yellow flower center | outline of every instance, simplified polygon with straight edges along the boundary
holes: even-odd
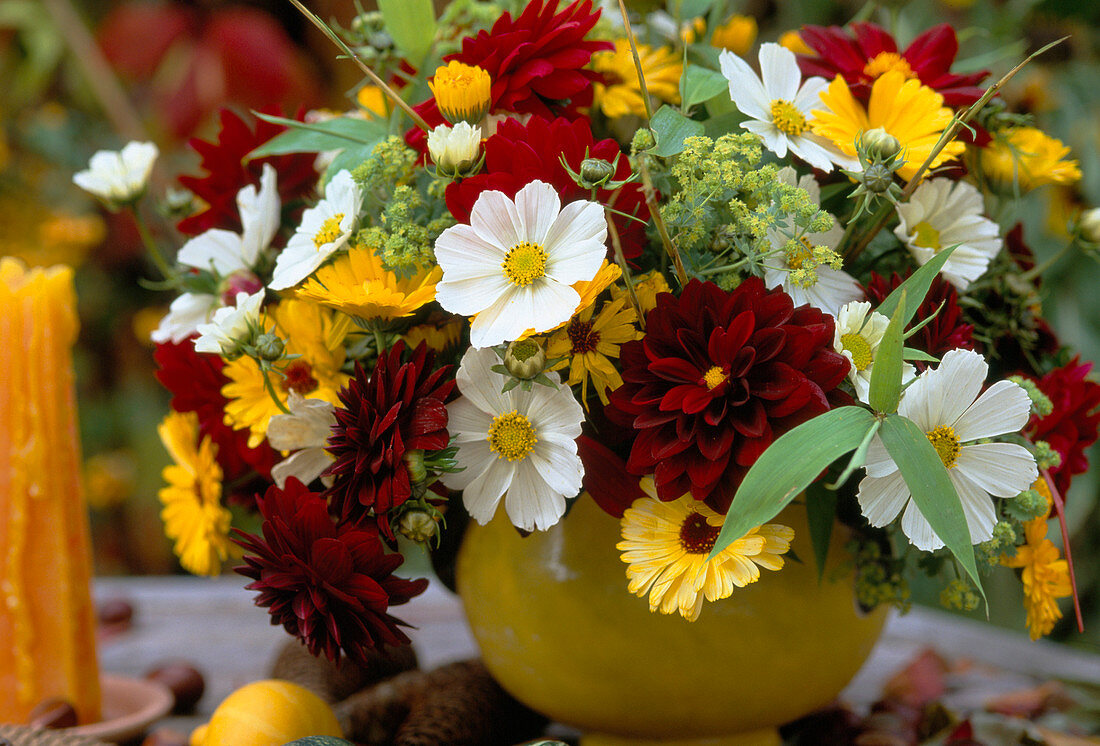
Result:
[[[866,63],[863,72],[870,78],[874,79],[889,71],[897,71],[902,73],[906,79],[917,77],[906,59],[897,53],[889,52],[881,52]]]
[[[773,122],[777,129],[789,136],[800,136],[807,127],[807,121],[801,111],[790,102],[785,100],[777,99],[771,102],[770,110]]]
[[[714,545],[721,527],[709,525],[704,515],[693,511],[684,521],[681,526],[679,538],[682,549],[689,554],[709,554]]]
[[[712,390],[726,381],[728,377],[726,370],[718,366],[713,366],[705,372],[703,378],[703,383],[707,386],[708,390]]]
[[[534,445],[537,441],[536,432],[530,421],[516,410],[512,410],[493,419],[488,431],[488,439],[491,451],[498,454],[498,458],[505,458],[510,461],[523,460],[533,449]]]
[[[931,249],[937,252],[942,248],[939,231],[926,221],[923,221],[914,226],[914,244],[921,247]]]
[[[338,238],[341,233],[340,223],[344,217],[344,213],[337,213],[323,222],[320,228],[313,238],[313,243],[318,250],[325,245],[333,242]]]
[[[943,425],[925,434],[932,444],[944,465],[948,470],[955,466],[960,450],[960,443],[952,426]]]
[[[867,340],[858,333],[848,333],[841,336],[841,342],[843,349],[852,354],[852,362],[857,371],[862,371],[868,368],[872,361],[872,354],[871,347]]]
[[[482,68],[453,61],[447,65],[437,68],[434,78],[429,84],[435,98],[438,109],[448,121],[454,124],[460,121],[465,121],[472,125],[477,124],[488,112],[491,102],[491,79],[488,73]]]
[[[501,265],[506,277],[518,286],[526,286],[545,275],[547,256],[546,252],[540,244],[525,241],[514,246],[507,252]]]
[[[797,239],[802,244],[802,248],[796,250],[792,255],[788,256],[788,265],[790,269],[796,271],[802,269],[806,261],[812,259],[813,251],[813,245],[804,235]]]

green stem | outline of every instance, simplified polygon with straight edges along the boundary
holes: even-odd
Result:
[[[888,221],[894,210],[894,205],[886,200],[879,208],[872,218],[871,226],[853,248],[849,249],[842,242],[841,246],[843,251],[839,252],[845,261],[854,261],[870,243],[877,234]]]
[[[169,279],[173,277],[173,273],[165,258],[147,226],[136,205],[132,205],[130,209],[133,215],[139,234],[144,245],[164,279]]]
[[[267,368],[258,360],[255,361],[260,369],[266,390],[281,412],[285,414],[292,414],[278,395],[271,382]]]
[[[1029,281],[1041,275],[1055,264],[1071,249],[1075,246],[1076,242],[1072,237],[1069,242],[1054,254],[1039,264],[1036,265],[1019,276],[1021,280]]]

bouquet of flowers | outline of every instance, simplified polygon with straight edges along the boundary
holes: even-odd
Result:
[[[1080,179],[1066,147],[1008,108],[987,71],[955,73],[956,33],[946,24],[927,29],[904,48],[879,25],[807,26],[756,47],[753,19],[724,15],[724,2],[670,2],[670,11],[631,16],[624,4],[602,15],[590,0],[453,1],[438,19],[427,0],[404,0],[334,29],[300,6],[366,75],[354,110],[284,118],[261,112],[256,126],[226,113],[216,142],[194,142],[206,173],[180,179],[200,204],[177,224],[185,239],[164,274],[178,294],[154,335],[160,379],[174,398],[159,433],[173,459],[161,494],[165,527],[184,569],[209,576],[237,557],[261,605],[315,654],[362,659],[369,648],[409,641],[390,609],[415,597],[428,583],[395,575],[410,546],[433,547],[462,510],[479,523],[507,519],[521,532],[542,531],[566,520],[573,500],[592,500],[622,523],[623,592],[647,597],[651,611],[697,619],[705,607],[783,570],[793,532],[776,517],[794,500],[807,517],[821,563],[835,519],[849,524],[860,603],[908,605],[907,568],[943,577],[946,605],[977,607],[984,573],[998,564],[1020,569],[1032,638],[1050,632],[1071,592],[1072,569],[1051,540],[1069,482],[1087,466],[1083,450],[1096,439],[1100,389],[1043,320],[1037,296],[1046,262],[1035,262],[1018,225],[1007,230],[991,217],[1022,192]],[[118,154],[99,154],[77,182],[120,209],[138,201],[155,152],[134,143]],[[1074,215],[1070,247],[1100,242],[1100,212]]]

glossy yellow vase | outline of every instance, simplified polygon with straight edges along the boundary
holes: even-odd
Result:
[[[842,530],[835,530],[824,581],[819,584],[803,506],[791,506],[776,520],[796,529],[792,550],[806,563],[788,561],[781,572],[764,571],[760,581],[719,602],[705,604],[697,622],[649,612],[647,600],[628,594],[625,568],[614,545],[620,540],[618,521],[602,512],[592,500],[583,495],[566,518],[550,530],[522,538],[501,511],[487,527],[471,526],[458,557],[457,582],[468,619],[487,667],[506,690],[530,707],[585,732],[584,746],[639,744],[738,746],[779,744],[776,727],[828,704],[858,671],[881,632],[886,616],[884,609],[868,615],[856,610],[850,573],[837,568],[848,559]]]

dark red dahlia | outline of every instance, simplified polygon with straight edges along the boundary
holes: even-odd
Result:
[[[948,351],[958,348],[972,350],[976,348],[972,338],[973,326],[963,322],[962,313],[958,305],[958,295],[956,289],[937,274],[913,319],[914,324],[924,321],[939,309],[938,315],[906,342],[909,346],[918,349],[938,358]],[[873,272],[866,290],[868,299],[877,306],[907,278],[895,273],[888,279]],[[923,363],[917,362],[918,367],[923,368]]]
[[[627,157],[621,156],[618,144],[613,139],[595,140],[587,118],[582,117],[572,121],[560,117],[551,121],[535,115],[525,125],[512,119],[502,122],[496,133],[485,142],[485,170],[477,176],[450,183],[446,191],[447,207],[459,222],[468,222],[471,209],[478,196],[485,190],[499,190],[512,197],[529,182],[538,179],[553,185],[564,203],[590,198],[590,192],[579,187],[567,173],[560,160],[563,155],[572,170],[578,173],[585,156],[613,162],[619,157],[613,180],[627,179],[632,172]],[[614,215],[625,257],[632,258],[641,254],[645,240],[645,224],[634,220]],[[621,188],[613,206],[617,210],[648,221],[649,214],[639,185],[632,183]],[[606,204],[611,200],[612,190],[600,189],[596,198]]]
[[[412,353],[408,362],[401,362],[406,345],[401,341],[381,356],[370,377],[358,363],[354,376],[338,394],[342,405],[335,410],[336,421],[326,449],[336,460],[324,473],[334,478],[333,485],[323,494],[330,502],[332,511],[341,523],[357,524],[368,520],[372,509],[384,536],[390,541],[394,539],[387,512],[411,498],[413,486],[404,458],[410,450],[435,451],[445,448],[449,441],[447,412],[445,404],[456,386],[449,366],[433,370],[434,355],[423,342]]]
[[[1073,477],[1086,471],[1088,467],[1087,449],[1096,441],[1100,424],[1100,384],[1088,379],[1093,363],[1083,363],[1076,357],[1065,366],[1054,370],[1037,381],[1039,387],[1053,402],[1053,411],[1043,418],[1033,414],[1025,432],[1031,438],[1047,441],[1062,457],[1061,465],[1050,470],[1057,488],[1063,496],[1067,493]]]
[[[176,227],[186,235],[198,235],[212,228],[218,228],[239,232],[242,228],[235,199],[239,190],[250,184],[259,184],[264,163],[270,164],[276,171],[279,194],[284,206],[301,200],[312,192],[316,184],[317,176],[314,166],[315,157],[310,154],[289,154],[245,161],[245,157],[256,148],[284,131],[286,127],[257,119],[254,130],[244,119],[226,108],[220,112],[220,127],[215,143],[193,138],[188,143],[202,157],[201,166],[207,173],[201,176],[181,176],[178,181],[206,204],[202,210],[180,221]],[[277,109],[265,108],[263,113],[281,115]]]
[[[747,470],[778,435],[831,408],[830,397],[850,369],[847,359],[833,350],[834,318],[808,305],[796,307],[783,289],[766,290],[761,278],[752,277],[728,294],[713,284],[692,280],[679,296],[659,294],[656,307],[646,315],[646,338],[622,345],[620,357],[624,384],[611,395],[611,405],[632,417],[636,435],[626,467],[634,474],[653,473],[660,499],[673,501],[689,491],[703,501],[724,514]]]
[[[269,609],[272,624],[281,624],[293,636],[300,638],[314,656],[323,653],[330,661],[337,662],[341,652],[356,663],[367,664],[367,653],[384,645],[408,645],[409,639],[400,628],[404,623],[387,613],[388,607],[404,603],[425,590],[427,579],[408,580],[392,576],[403,561],[401,554],[387,553],[374,524],[366,520],[359,525],[336,525],[328,513],[326,501],[291,476],[284,490],[272,485],[256,502],[263,518],[262,537],[235,530],[234,541],[245,550],[244,565],[235,570],[254,581],[245,587],[259,592],[255,604]]]
[[[888,69],[898,69],[942,94],[946,105],[952,107],[968,106],[978,100],[984,91],[978,84],[990,73],[986,70],[964,75],[951,74],[950,70],[959,49],[954,29],[949,24],[939,24],[921,34],[901,53],[893,37],[878,25],[866,22],[851,23],[851,34],[836,26],[825,27],[809,25],[803,27],[799,36],[817,55],[798,55],[799,66],[805,76],[821,76],[829,80],[843,74],[855,97],[868,101],[871,86],[876,78]]]
[[[549,119],[591,104],[592,84],[600,76],[587,67],[594,52],[615,48],[610,42],[584,40],[599,19],[600,11],[595,9],[591,0],[576,0],[558,12],[559,0],[532,0],[517,19],[505,12],[489,30],[463,40],[462,50],[444,58],[444,62],[456,61],[483,69],[491,76],[491,112],[538,115]],[[432,98],[415,107],[431,127],[445,123]],[[409,134],[410,145],[424,152],[425,134],[415,127]]]
[[[229,380],[221,373],[225,363],[219,356],[199,354],[194,349],[194,338],[178,343],[157,343],[154,358],[159,368],[156,374],[157,380],[172,394],[171,405],[173,410],[181,412],[197,412],[201,435],[209,435],[218,448],[217,459],[223,471],[226,485],[241,481],[255,471],[260,479],[270,481],[270,470],[281,457],[265,442],[255,448],[248,447],[248,430],[236,430],[224,423],[224,409],[228,400],[221,394],[221,389]],[[251,504],[252,492],[246,492],[247,500],[241,501]],[[232,491],[227,497],[233,499],[242,496]]]

